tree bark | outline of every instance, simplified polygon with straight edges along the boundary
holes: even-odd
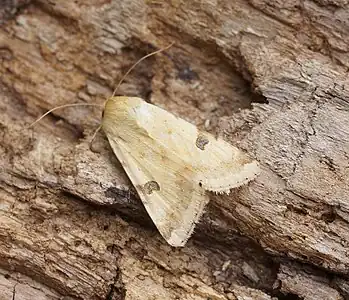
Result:
[[[287,2],[210,0],[198,1],[101,1],[36,0],[32,1],[5,1],[0,9],[0,209],[0,299],[116,299],[349,299],[349,148],[348,3],[340,0]],[[231,142],[259,161],[262,167],[262,174],[247,186],[235,190],[229,195],[210,195],[211,201],[193,236],[184,248],[176,249],[166,244],[153,225],[133,187],[110,148],[104,135],[100,132],[91,148],[89,142],[100,121],[102,109],[78,107],[55,111],[31,128],[27,126],[48,109],[67,103],[93,103],[102,105],[130,66],[145,54],[172,43],[176,44],[164,53],[143,61],[128,77],[118,90],[118,94],[141,97]]]

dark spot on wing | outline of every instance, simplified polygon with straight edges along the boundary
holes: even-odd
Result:
[[[196,140],[196,142],[195,142],[197,147],[202,150],[204,150],[206,145],[209,143],[209,140],[205,137],[201,135],[199,135]]]
[[[155,181],[149,181],[143,186],[144,192],[148,195],[149,195],[153,193],[153,191],[160,191],[160,187],[158,183]]]

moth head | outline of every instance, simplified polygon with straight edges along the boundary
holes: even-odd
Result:
[[[140,98],[136,97],[118,96],[113,96],[115,97],[110,97],[105,103],[102,118],[108,117],[110,113],[111,114],[122,114],[123,111],[131,109],[136,106],[140,105],[144,101]]]

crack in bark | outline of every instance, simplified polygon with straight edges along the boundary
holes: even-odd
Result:
[[[122,281],[122,274],[120,269],[119,268],[116,270],[116,274],[113,279],[113,283],[110,285],[109,290],[106,295],[105,300],[124,300],[126,296],[126,291],[124,283]]]
[[[306,129],[303,131],[305,136],[305,141],[301,143],[301,150],[300,154],[297,155],[296,160],[294,163],[293,169],[293,173],[292,175],[296,173],[297,169],[297,168],[301,162],[303,157],[304,157],[306,148],[308,145],[310,141],[310,137],[314,136],[316,135],[316,131],[314,125],[314,119],[316,118],[318,110],[321,108],[320,102],[319,101],[315,99],[315,94],[318,88],[317,85],[312,92],[309,98],[310,102],[312,100],[316,100],[316,107],[310,110],[308,114],[308,120],[309,120],[308,124],[311,128],[313,133],[309,133]]]
[[[13,288],[12,296],[12,300],[15,300],[16,291],[16,287],[17,283],[16,283]]]

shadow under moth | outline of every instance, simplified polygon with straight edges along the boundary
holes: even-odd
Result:
[[[206,190],[218,193],[229,193],[231,189],[238,187],[254,179],[260,172],[258,164],[255,160],[251,160],[245,153],[225,141],[205,132],[200,131],[197,127],[165,110],[146,102],[140,98],[119,96],[112,96],[105,102],[101,127],[105,133],[114,152],[137,191],[147,211],[163,238],[172,246],[184,246],[193,232],[195,225],[199,220],[209,199]],[[118,87],[129,72],[143,59],[168,48],[167,47],[147,55],[131,67],[119,83]],[[69,106],[86,105],[87,104],[70,104],[54,108],[35,121],[32,125],[49,113],[56,109]]]

